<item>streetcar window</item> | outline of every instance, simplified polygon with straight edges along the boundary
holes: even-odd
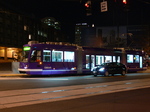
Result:
[[[63,62],[63,51],[52,51],[52,62]]]
[[[127,63],[133,63],[133,55],[129,55],[128,53],[127,58]]]
[[[139,55],[135,55],[134,57],[134,61],[135,63],[139,63]]]
[[[96,55],[96,65],[102,65],[100,64],[104,63],[104,56],[98,55]]]
[[[90,68],[93,68],[95,66],[95,55],[91,55],[91,57],[90,57],[90,55],[86,55],[86,69],[90,69]],[[90,59],[91,58],[91,59]]]
[[[105,62],[112,62],[112,56],[105,56]]]
[[[91,68],[95,67],[95,55],[91,55]]]
[[[113,62],[118,62],[119,64],[120,60],[120,56],[113,56]]]
[[[51,51],[49,50],[43,50],[43,62],[50,62],[51,60]]]
[[[64,62],[74,62],[74,52],[70,51],[64,51]]]
[[[86,69],[90,69],[90,61],[89,57],[91,56],[87,55],[86,56]]]
[[[120,56],[118,56],[117,61],[119,64],[120,62]]]
[[[33,50],[31,54],[31,62],[37,62],[41,61],[41,51],[39,50]]]
[[[113,62],[116,62],[116,56],[113,56]]]

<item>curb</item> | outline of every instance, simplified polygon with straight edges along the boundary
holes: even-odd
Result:
[[[11,71],[0,71],[0,77],[17,77],[21,76],[19,77],[24,76],[29,76],[26,74],[14,73]]]
[[[18,77],[29,76],[27,74],[0,74],[0,77]]]

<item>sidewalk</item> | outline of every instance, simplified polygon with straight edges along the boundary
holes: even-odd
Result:
[[[14,73],[13,71],[0,71],[0,77],[14,77],[27,76],[27,74]]]

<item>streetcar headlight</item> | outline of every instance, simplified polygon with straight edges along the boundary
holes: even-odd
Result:
[[[72,69],[71,67],[71,70],[75,70],[76,68],[77,67],[73,67]]]
[[[74,68],[71,68],[71,70],[74,70]]]
[[[42,65],[42,62],[39,62],[39,65]]]
[[[27,65],[23,68],[26,69],[28,68],[28,65]]]

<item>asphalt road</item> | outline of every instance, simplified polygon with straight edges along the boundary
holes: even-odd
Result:
[[[108,92],[101,94],[95,94],[88,96],[81,97],[68,99],[52,101],[53,102],[46,102],[34,104],[16,106],[9,108],[2,108],[1,107],[0,112],[61,112],[101,112],[143,112],[149,112],[150,98],[149,93],[150,95],[150,89],[147,85],[147,87],[143,88],[132,89],[120,91]],[[103,76],[96,77],[90,76],[92,75],[84,76],[79,76],[51,77],[1,77],[0,80],[0,92],[10,92],[9,94],[15,94],[11,91],[18,91],[27,90],[27,92],[34,89],[35,93],[35,89],[46,88],[54,88],[63,87],[70,86],[68,87],[76,86],[81,88],[81,86],[97,84],[103,84],[103,85],[107,84],[109,85],[113,83],[119,83],[118,85],[123,82],[128,82],[127,86],[133,80],[134,82],[139,81],[141,80],[143,84],[147,83],[143,81],[148,80],[150,79],[150,73],[131,73],[133,74],[128,74],[125,76],[101,77]],[[1,95],[0,100],[9,100],[9,98],[4,99]],[[0,102],[0,107],[3,106],[2,102],[1,104]],[[134,85],[137,83],[132,83]],[[120,87],[124,87],[124,84],[123,86]]]
[[[38,104],[25,106],[16,107],[5,109],[1,109],[0,112],[149,112],[150,98],[150,88],[144,88],[146,89],[130,90],[132,91],[119,92],[108,94],[100,95],[96,95],[89,97],[80,98],[76,99],[66,100],[53,102],[45,103]]]
[[[62,86],[75,85],[81,85],[97,83],[109,82],[120,81],[126,80],[141,79],[150,78],[150,73],[145,72],[143,73],[130,73],[125,76],[118,75],[107,77],[100,76],[96,77],[94,77],[91,75],[73,76],[64,76],[46,77],[47,76],[39,77],[28,77],[24,76],[18,77],[18,74],[17,77],[11,76],[13,77],[0,77],[0,91],[11,90],[26,89],[39,88],[56,87]]]

